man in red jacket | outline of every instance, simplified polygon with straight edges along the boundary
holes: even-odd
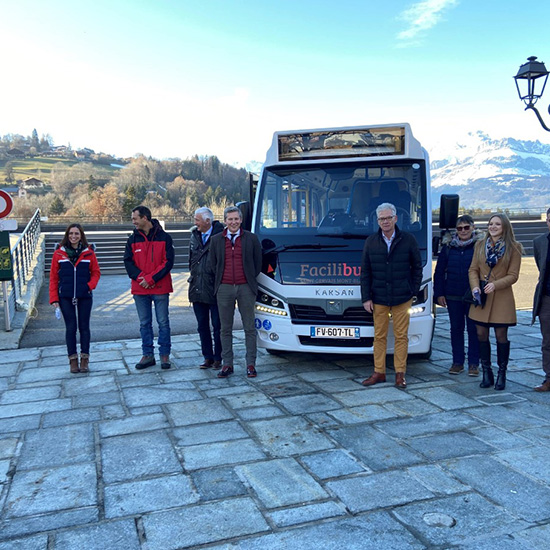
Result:
[[[171,367],[169,357],[171,349],[171,340],[169,318],[169,293],[173,292],[172,282],[170,272],[174,263],[174,250],[172,240],[169,234],[164,231],[157,220],[152,218],[151,212],[147,207],[139,206],[132,211],[132,219],[135,229],[127,241],[124,257],[125,269],[132,280],[131,287],[140,323],[143,357],[134,367],[139,370],[155,365],[153,341],[152,312],[153,303],[158,326],[158,343],[162,369],[167,369]]]

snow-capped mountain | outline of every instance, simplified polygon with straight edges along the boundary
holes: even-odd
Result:
[[[445,154],[435,150],[431,150],[432,205],[438,207],[440,195],[444,193],[459,193],[461,206],[468,208],[480,208],[493,210],[497,208],[509,209],[547,208],[550,204],[550,145],[535,141],[522,141],[511,138],[493,139],[480,131],[468,135],[457,143],[450,153]]]

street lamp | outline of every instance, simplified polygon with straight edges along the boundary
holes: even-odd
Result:
[[[526,105],[525,110],[530,109],[534,111],[540,123],[546,131],[550,131],[550,128],[544,122],[535,105],[538,99],[543,95],[549,73],[546,68],[543,62],[537,61],[537,57],[531,55],[526,63],[521,65],[516,76],[514,77],[519,97]]]

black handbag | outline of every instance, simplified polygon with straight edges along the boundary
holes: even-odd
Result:
[[[491,267],[488,275],[486,276],[485,280],[479,280],[480,296],[480,303],[473,297],[471,289],[469,287],[463,297],[463,302],[479,307],[483,308],[485,306],[487,299],[487,295],[484,291],[485,286],[488,284],[488,280],[490,276],[492,269]]]

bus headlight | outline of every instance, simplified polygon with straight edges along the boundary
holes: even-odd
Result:
[[[257,295],[256,302],[256,311],[263,313],[266,313],[283,316],[287,316],[288,314],[285,310],[284,303],[280,300],[263,291],[259,291]]]

